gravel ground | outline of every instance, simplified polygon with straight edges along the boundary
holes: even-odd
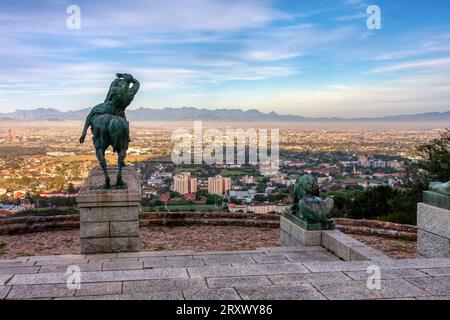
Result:
[[[417,251],[416,246],[416,242],[410,241],[392,239],[388,239],[380,237],[373,236],[353,235],[349,235],[351,236],[359,241],[376,249],[382,252],[391,258],[396,259],[412,259],[416,258],[416,253]]]
[[[161,227],[141,228],[141,251],[189,249],[197,251],[208,251],[251,250],[260,247],[270,247],[279,246],[279,229],[273,229],[231,226],[186,226],[182,227]],[[67,231],[53,231],[7,236],[0,236],[0,259],[8,259],[20,256],[41,255],[78,254],[80,249],[79,236],[79,230],[69,230]],[[350,235],[358,240],[383,252],[392,258],[398,259],[415,258],[416,242],[386,239],[370,236]]]
[[[251,250],[260,247],[270,247],[279,246],[279,229],[273,229],[231,226],[187,226],[183,227],[161,227],[141,228],[141,250],[143,251],[188,249],[198,251],[212,251],[221,250],[225,251],[238,250]],[[18,256],[40,255],[75,254],[80,252],[79,230],[68,230],[66,231],[55,231],[6,236],[0,236],[0,259],[14,258]]]

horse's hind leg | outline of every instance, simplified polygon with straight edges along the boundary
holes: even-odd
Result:
[[[104,172],[105,178],[105,182],[104,187],[105,189],[109,189],[110,187],[110,179],[107,168],[107,164],[105,158],[104,150],[100,149],[96,149],[96,155],[100,165],[102,168]]]
[[[120,150],[122,151],[118,152],[118,168],[117,181],[116,185],[119,186],[123,186],[124,184],[122,177],[122,169],[125,165],[125,162],[124,162],[126,155],[126,150]]]

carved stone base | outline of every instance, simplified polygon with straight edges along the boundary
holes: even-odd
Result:
[[[281,215],[280,220],[280,241],[282,245],[287,246],[320,246],[322,242],[322,230],[307,230],[298,225],[285,217]]]
[[[130,168],[123,168],[123,179],[127,185],[127,189],[112,189],[104,190],[98,187],[104,183],[103,171],[99,168],[95,168],[91,172],[77,197],[77,203],[80,208],[80,235],[81,253],[97,253],[128,252],[139,251],[140,247],[139,226],[139,208],[141,197],[141,191],[139,181],[136,172]],[[117,171],[117,167],[112,167],[108,169],[113,185],[115,182]]]
[[[294,215],[289,212],[284,212],[283,214],[286,218],[300,227],[305,230],[334,230],[335,228],[334,224],[331,220],[329,223],[311,223],[301,219]]]

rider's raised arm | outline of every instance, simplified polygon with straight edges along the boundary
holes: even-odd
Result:
[[[134,96],[138,91],[140,87],[140,85],[139,81],[134,78],[131,78],[130,82],[134,85],[128,90],[128,94]]]

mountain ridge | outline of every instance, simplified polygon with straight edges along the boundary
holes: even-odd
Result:
[[[273,111],[269,113],[265,113],[254,109],[245,110],[239,109],[210,109],[190,107],[185,107],[175,108],[171,107],[161,108],[141,108],[127,111],[127,119],[135,121],[188,121],[192,120],[215,121],[291,121],[393,121],[450,121],[450,111],[442,112],[431,112],[411,114],[403,114],[390,116],[376,117],[343,118],[339,117],[306,117],[298,115],[284,115]],[[63,112],[54,108],[38,108],[34,109],[19,109],[13,112],[5,113],[0,113],[0,120],[50,120],[54,121],[71,120],[84,120],[89,112],[90,108],[84,108],[79,110]]]

